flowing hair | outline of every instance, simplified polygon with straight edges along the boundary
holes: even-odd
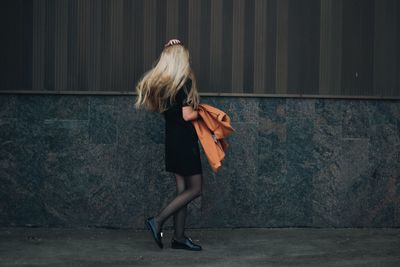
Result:
[[[180,44],[176,44],[165,47],[157,61],[153,64],[151,69],[144,74],[136,86],[137,98],[134,108],[139,109],[142,105],[146,110],[161,113],[168,109],[168,103],[172,104],[178,91],[186,82],[189,77],[192,81],[192,87],[187,97],[187,102],[192,108],[196,110],[200,101],[197,89],[197,85],[195,76],[190,66],[189,50]]]

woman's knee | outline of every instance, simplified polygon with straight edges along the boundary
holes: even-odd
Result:
[[[176,190],[177,194],[179,194],[186,190],[186,184],[185,180],[183,176],[179,174],[175,174],[176,180]]]
[[[193,196],[196,197],[201,196],[202,194],[202,176],[201,174],[198,174],[194,175],[187,177],[187,184],[188,190],[190,190]]]
[[[193,193],[196,198],[201,196],[202,195],[202,191],[200,187],[199,189],[197,189],[193,190]]]
[[[186,187],[183,185],[177,185],[176,188],[176,193],[179,194],[180,194],[186,190]]]

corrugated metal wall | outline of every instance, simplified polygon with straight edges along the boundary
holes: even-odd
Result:
[[[327,95],[348,96],[400,96],[400,1],[394,0],[56,0],[4,0],[1,8],[2,50],[0,90],[69,91],[96,91],[133,92],[135,83],[158,56],[167,40],[176,37],[182,40],[191,50],[193,66],[198,78],[201,92],[226,93]]]

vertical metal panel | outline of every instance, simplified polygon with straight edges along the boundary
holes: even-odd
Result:
[[[32,27],[33,17],[32,19],[33,5],[32,0],[17,0],[13,1],[4,1],[1,3],[0,14],[0,33],[2,37],[1,47],[0,70],[2,75],[0,78],[0,90],[8,90],[13,88],[22,89],[28,89],[32,87],[32,41]]]
[[[101,40],[102,25],[101,20],[102,22],[102,1],[92,0],[91,4],[90,27],[89,49],[88,54],[88,84],[89,90],[99,90],[101,85],[102,70],[101,65],[101,56],[102,38]]]
[[[254,66],[253,64],[254,60],[254,38],[255,16],[255,0],[246,0],[244,9],[245,11],[244,26],[243,24],[244,32],[244,48],[243,57],[244,55],[243,64],[243,91],[246,93],[252,93],[254,90],[254,84],[253,80]]]
[[[99,90],[108,90],[112,87],[112,83],[111,76],[112,75],[110,66],[111,64],[111,41],[112,41],[110,37],[111,33],[111,7],[112,1],[102,0],[101,14],[102,18],[101,23],[102,24],[101,31],[101,36],[100,59],[100,73],[101,77],[100,79]]]
[[[343,2],[343,38],[342,75],[342,95],[372,95],[373,77],[373,57],[374,15],[373,8],[374,4],[373,0],[347,0]]]
[[[55,48],[54,43],[55,45],[55,1],[47,0],[46,3],[46,7],[44,17],[45,15],[45,37],[44,50],[46,54],[44,64],[44,88],[47,90],[55,90],[55,75],[54,60]]]
[[[203,39],[200,34],[201,28],[201,0],[189,0],[188,11],[188,42],[187,46],[190,52],[191,58],[191,64],[192,68],[195,73],[196,77],[198,78],[200,67],[201,53],[202,55],[201,44],[203,43]]]
[[[166,8],[167,1],[163,0],[157,0],[156,5],[156,18],[152,18],[156,20],[156,40],[155,38],[156,46],[156,57],[158,58],[163,48],[167,38],[166,35],[166,29],[167,11],[166,13],[167,6]]]
[[[124,5],[123,0],[114,0],[111,9],[111,27],[110,31],[111,35],[111,67],[112,90],[117,90],[122,87],[124,78],[122,74],[124,66],[123,65],[124,52],[122,42],[123,44],[123,11]]]
[[[203,91],[209,92],[216,88],[210,88],[210,74],[209,70],[210,66],[211,48],[210,43],[210,33],[211,27],[210,23],[211,19],[211,0],[202,0],[201,3],[201,24],[200,22],[201,28],[201,35],[202,41],[198,44],[201,46],[200,53],[201,58],[200,63],[200,67],[198,75],[198,81],[199,87],[203,89]]]
[[[281,94],[287,93],[288,64],[288,0],[277,0],[277,29],[276,48],[277,46],[276,55],[276,88],[275,92]]]
[[[267,48],[266,44],[267,40],[267,15],[267,1],[263,0],[255,0],[254,7],[255,14],[254,15],[255,24],[254,35],[254,70],[253,75],[254,93],[264,93],[266,82],[265,70],[266,68],[266,54]]]
[[[266,49],[266,56],[265,60],[266,62],[265,75],[266,79],[265,92],[268,93],[274,93],[276,89],[277,57],[276,58],[277,52],[277,2],[281,0],[268,0],[267,3],[267,14],[266,12],[267,20],[266,30],[267,32],[267,40],[266,45],[264,49]]]
[[[395,0],[262,0],[59,0],[11,0],[3,2],[2,18],[4,40],[1,67],[1,89],[64,90],[102,90],[113,91],[125,90],[132,91],[138,80],[158,57],[167,39],[177,37],[189,47],[192,57],[192,65],[196,73],[201,92],[287,93],[400,96],[400,53],[398,48],[400,41],[400,3]]]
[[[400,96],[400,49],[397,49],[397,76],[397,84],[395,88],[391,88],[391,93],[389,94],[386,93],[385,95],[396,96]],[[397,32],[396,38],[395,40],[398,45],[397,47],[399,47],[400,43],[400,33],[398,32],[400,29],[400,4],[397,2],[396,1],[397,5],[396,7],[397,27],[398,31]]]
[[[44,39],[45,19],[45,14],[46,0],[33,0],[33,26],[32,30],[33,32],[32,55],[32,90],[44,90],[44,58],[45,60],[44,51],[44,45],[45,37]]]
[[[319,0],[305,0],[301,1],[293,0],[289,0],[289,16],[288,51],[288,79],[287,83],[288,89],[287,93],[299,93],[314,94],[318,93],[319,67]]]
[[[123,51],[125,51],[123,58],[124,61],[123,66],[125,66],[126,80],[126,86],[122,88],[127,88],[127,90],[134,91],[136,84],[142,75],[143,69],[143,44],[144,46],[143,39],[144,28],[143,26],[144,22],[143,17],[143,10],[144,4],[142,0],[125,0],[124,3],[123,15],[124,19],[124,46]]]
[[[188,38],[189,20],[188,15],[189,9],[189,5],[188,0],[180,0],[179,5],[179,12],[178,16],[179,20],[178,24],[179,26],[179,30],[178,35],[181,41],[182,40],[186,45],[188,42]]]
[[[77,52],[78,48],[77,39],[77,0],[68,0],[68,26],[67,49],[67,90],[73,90],[79,88],[79,85],[77,79],[78,68],[77,65],[77,57],[78,53]],[[101,40],[102,45],[104,40]],[[46,51],[47,54],[47,50]]]
[[[276,38],[277,26],[276,19],[277,5],[276,0],[256,0],[254,8],[255,13],[254,45],[254,54],[253,58],[254,66],[254,76],[253,80],[254,88],[254,93],[275,93],[276,69],[276,44],[277,46]]]
[[[166,29],[166,33],[167,39],[178,38],[179,28],[179,23],[178,25],[179,17],[179,0],[169,0],[166,5],[167,7],[167,16]]]
[[[55,2],[55,41],[54,45],[55,49],[55,59],[54,63],[55,75],[55,90],[67,90],[67,58],[68,54],[65,52],[67,48],[68,26],[68,4],[67,0],[61,0]]]
[[[396,0],[381,0],[379,1],[375,1],[375,12],[374,19],[375,23],[374,28],[374,46],[373,50],[374,54],[373,83],[373,95],[382,95],[385,93],[391,95],[390,88],[396,88],[397,80],[397,57],[393,56],[398,53],[400,45],[397,41],[392,41],[398,34],[399,30],[397,23],[398,10],[397,6],[400,3]]]
[[[321,0],[320,32],[320,58],[319,81],[319,93],[324,95],[333,94],[340,94],[341,82],[341,63],[342,55],[341,57],[342,45],[342,4],[343,0]]]
[[[143,50],[143,59],[144,69],[149,69],[154,60],[156,56],[156,19],[143,19],[144,23],[144,27]],[[143,18],[156,18],[156,0],[145,0],[144,3],[144,7]]]
[[[232,92],[243,92],[244,53],[244,30],[245,12],[244,14],[245,5],[244,0],[233,0],[233,19],[232,26],[233,24],[232,35]]]
[[[22,67],[21,74],[16,77],[20,84],[20,88],[27,89],[32,88],[32,45],[33,41],[32,30],[32,24],[33,20],[32,13],[33,5],[32,0],[24,1],[18,1],[21,11],[22,18],[21,19],[21,30],[20,30],[22,41],[21,39],[22,47],[21,60],[18,64]]]
[[[210,33],[209,31],[210,37],[210,59],[209,76],[210,74],[209,86],[215,90],[219,90],[221,84],[222,62],[221,58],[222,46],[222,14],[223,0],[211,0],[211,8]]]
[[[89,3],[90,4],[89,0],[80,0],[77,7],[78,17],[78,22],[77,26],[78,34],[78,45],[77,49],[78,53],[78,85],[81,90],[88,90],[88,58],[89,42],[88,42],[90,26],[89,22],[90,20],[90,15],[89,11],[90,7]],[[114,77],[110,77],[112,82],[115,80]],[[111,63],[112,67],[115,64]]]
[[[232,0],[223,0],[223,5],[222,10],[223,8],[222,30],[223,28],[222,35],[222,47],[221,54],[222,68],[222,72],[220,78],[221,82],[219,92],[231,92],[232,84],[232,32],[233,10],[233,4]]]

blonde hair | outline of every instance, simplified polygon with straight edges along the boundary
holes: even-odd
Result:
[[[165,47],[157,61],[153,65],[151,69],[144,74],[136,86],[137,98],[134,108],[138,109],[142,106],[147,110],[161,113],[168,109],[168,102],[172,104],[178,91],[186,82],[189,77],[192,81],[192,86],[186,102],[196,110],[200,101],[195,76],[190,66],[189,55],[189,50],[180,44],[176,44]]]

